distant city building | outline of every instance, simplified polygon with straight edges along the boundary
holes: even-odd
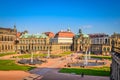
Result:
[[[16,38],[16,34],[17,30],[16,31],[16,26],[14,26],[14,29],[8,28],[1,28],[0,26],[0,53],[9,52],[15,52],[15,48],[14,45],[15,43],[14,42]]]
[[[112,62],[110,71],[111,73],[110,80],[120,80],[120,34],[116,33],[115,33],[111,36],[112,42]]]
[[[90,40],[89,35],[85,34],[83,34],[81,29],[80,28],[78,34],[75,35],[73,39],[73,51],[78,52],[82,51],[83,52],[90,51]]]
[[[109,36],[109,35],[102,33],[98,33],[100,34],[89,34],[91,41],[91,52],[95,54],[98,54],[109,55],[111,51],[111,40]]]

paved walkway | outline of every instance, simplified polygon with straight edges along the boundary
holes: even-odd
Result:
[[[69,74],[64,73],[60,73],[58,72],[60,68],[64,67],[65,64],[71,61],[71,57],[72,56],[68,56],[63,58],[66,58],[64,59],[59,58],[57,59],[48,59],[48,63],[43,63],[42,65],[38,66],[39,68],[34,69],[30,71],[30,73],[40,75],[41,77],[40,79],[40,76],[38,80],[109,80],[109,77],[94,76],[89,76],[85,75],[82,79],[81,75]],[[77,55],[75,54],[72,58],[73,58],[73,62],[74,60]]]
[[[94,76],[89,76],[85,75],[84,77],[81,77],[81,75],[69,74],[64,73],[60,73],[58,72],[60,68],[63,68],[64,66],[65,65],[69,62],[75,61],[75,59],[77,55],[76,53],[75,55],[71,57],[72,56],[67,56],[62,58],[52,59],[47,59],[47,63],[44,63],[40,65],[35,65],[35,66],[39,67],[28,72],[32,74],[32,75],[27,76],[22,79],[23,80],[109,80],[109,77]],[[23,55],[21,54],[13,54],[15,55],[11,55],[2,57],[2,59],[15,59],[13,58],[9,58],[14,56]],[[15,80],[17,79],[13,79],[11,80]]]
[[[56,68],[38,68],[29,72],[32,73],[33,73],[41,76],[42,77],[37,80],[109,80],[109,77],[93,76],[90,76],[84,75],[84,77],[81,77],[81,75],[70,74],[62,73],[57,72],[60,70]]]

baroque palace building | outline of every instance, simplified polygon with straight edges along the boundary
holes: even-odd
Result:
[[[110,55],[111,49],[111,37],[110,39],[109,35],[102,33],[98,33],[100,34],[89,34],[91,41],[91,53],[98,54],[106,55]]]
[[[15,47],[14,42],[16,38],[16,34],[17,30],[16,31],[16,27],[14,24],[14,29],[6,28],[4,28],[0,27],[0,53],[13,52],[15,52],[15,49],[14,51]]]
[[[75,34],[69,29],[68,29],[65,31],[62,30],[58,32],[55,34],[51,32],[45,32],[41,34],[29,34],[28,31],[21,32],[17,32],[16,27],[15,25],[14,28],[15,29],[5,28],[0,28],[0,52],[18,52],[27,53],[32,51],[40,53],[48,53],[46,52],[50,51],[50,53],[61,53],[66,51],[83,52],[90,51],[92,53],[96,54],[109,55],[111,51],[111,44],[113,40],[116,41],[118,40],[112,36],[111,37],[106,34],[83,34],[81,29],[78,30],[80,31],[76,34]],[[117,35],[116,33],[115,35]]]
[[[26,34],[22,34],[19,38],[19,42],[16,46],[18,51],[22,53],[27,53],[32,51],[37,52],[44,52],[48,50],[48,48],[51,49],[51,46],[49,44],[49,37],[44,34],[45,33],[39,34],[32,34],[24,33]]]
[[[60,31],[57,33],[56,33],[55,37],[54,34],[51,32],[47,32],[40,34],[30,34],[26,33],[21,35],[19,39],[19,42],[16,46],[16,47],[18,51],[19,52],[24,53],[28,53],[26,52],[32,51],[40,53],[47,53],[49,49],[50,54],[51,53],[55,53],[58,54],[56,53],[61,53],[65,51],[71,51],[73,38],[74,34],[69,30],[65,31]]]
[[[112,42],[112,54],[111,52],[112,56],[112,61],[111,68],[110,72],[111,72],[110,80],[120,80],[120,34],[115,33],[111,36]]]
[[[81,29],[80,28],[78,34],[75,35],[73,39],[73,51],[76,52],[81,52],[82,51],[83,52],[90,51],[90,39],[89,35],[85,34],[83,34]]]
[[[58,53],[64,52],[67,51],[71,51],[72,50],[72,46],[74,34],[73,31],[72,33],[70,29],[67,29],[67,31],[64,31],[62,30],[57,33],[56,33],[55,37],[51,39],[52,46],[53,45],[57,45],[58,49]]]

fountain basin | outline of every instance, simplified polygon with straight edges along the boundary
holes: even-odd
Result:
[[[31,62],[31,59],[22,59],[18,61],[18,63],[23,64],[30,64],[34,65],[37,64],[41,64],[46,62],[48,61],[44,60],[33,59],[33,62]]]
[[[89,62],[86,64],[82,62],[78,62],[76,63],[71,63],[70,66],[73,67],[77,67],[90,66],[96,66],[105,65],[105,63],[103,62]]]

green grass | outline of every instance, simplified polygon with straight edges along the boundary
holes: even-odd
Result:
[[[111,56],[103,56],[95,55],[91,55],[91,58],[96,58],[103,59],[107,59],[111,60]]]
[[[20,70],[27,71],[32,69],[36,67],[25,66],[16,64],[15,65],[15,61],[13,60],[0,60],[0,70]]]
[[[73,52],[63,52],[65,53],[57,54],[51,54],[50,57],[54,57],[55,58],[65,56],[71,54]],[[43,57],[47,57],[48,54],[42,53],[38,54],[34,54],[33,52],[33,56],[34,58],[38,57],[43,58]],[[31,56],[31,54],[25,54],[23,55],[17,57],[19,58],[30,58]]]
[[[8,55],[15,54],[15,52],[9,52],[5,53],[0,53],[0,57]]]
[[[58,72],[65,73],[75,73],[79,75],[82,73],[84,73],[86,75],[101,76],[110,76],[110,68],[108,67],[101,67],[103,68],[99,67],[101,68],[63,68]]]
[[[55,57],[61,57],[66,56],[71,54],[73,52],[67,51],[69,52],[65,52],[58,54],[51,54],[51,58],[52,56]]]

